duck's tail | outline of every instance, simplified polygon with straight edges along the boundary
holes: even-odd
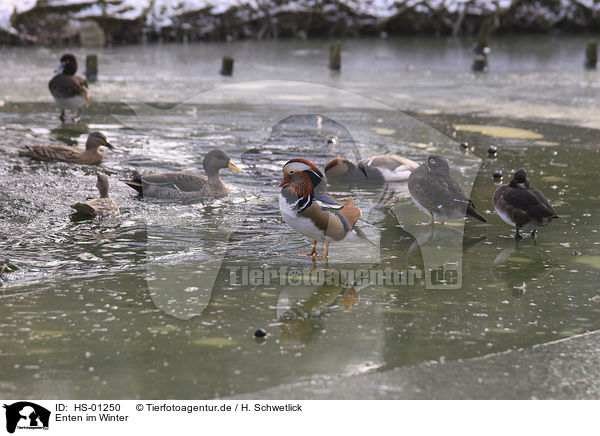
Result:
[[[121,181],[137,191],[139,194],[143,196],[143,192],[141,176],[137,176],[130,180],[119,180]]]
[[[467,215],[471,216],[483,222],[487,222],[487,219],[478,213],[474,208],[469,205],[467,208]]]

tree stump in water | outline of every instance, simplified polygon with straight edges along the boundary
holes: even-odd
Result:
[[[329,69],[336,71],[341,70],[341,49],[342,45],[341,41],[336,41],[330,46]]]
[[[93,81],[97,79],[98,71],[98,59],[96,54],[86,55],[86,64],[85,75],[88,81]]]
[[[597,46],[598,44],[596,40],[590,40],[586,47],[586,56],[585,67],[588,69],[596,69],[598,58],[598,53]]]
[[[488,61],[487,56],[490,52],[489,43],[489,37],[496,26],[496,19],[493,15],[484,19],[479,28],[475,45],[473,49],[474,54],[474,58],[472,66],[472,70],[476,72],[484,72],[488,70]]]
[[[226,56],[222,58],[222,66],[220,72],[221,75],[226,76],[232,76],[233,72],[233,68],[234,60],[232,57]]]

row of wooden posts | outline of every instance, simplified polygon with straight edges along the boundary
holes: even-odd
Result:
[[[487,42],[487,37],[483,38],[479,38],[474,47],[474,58],[472,66],[472,71],[482,72],[488,70],[488,55],[490,51]],[[598,61],[598,42],[595,40],[590,40],[586,46],[585,55],[586,59],[584,64],[587,69],[596,69]],[[341,55],[342,45],[341,41],[336,41],[330,45],[329,68],[334,71],[341,71]],[[86,56],[86,67],[85,74],[88,80],[92,81],[96,79],[98,74],[98,59],[96,54],[91,54]],[[233,76],[234,58],[225,55],[222,59],[222,65],[219,73],[224,76]]]

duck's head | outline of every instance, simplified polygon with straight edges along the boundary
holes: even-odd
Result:
[[[513,188],[528,188],[529,186],[525,169],[522,168],[515,172],[515,173],[512,180],[511,179],[510,186]]]
[[[305,196],[311,194],[316,187],[324,181],[324,177],[320,170],[311,162],[305,159],[298,158],[288,161],[283,168],[283,180],[278,186],[294,190],[300,196]]]
[[[96,186],[100,194],[101,199],[102,198],[108,198],[109,194],[109,179],[107,175],[100,172],[97,176],[97,181]]]
[[[94,149],[98,149],[100,146],[104,146],[110,149],[116,149],[113,145],[109,143],[105,135],[98,131],[92,131],[88,136],[86,143],[86,150]]]
[[[425,165],[431,173],[437,174],[448,175],[449,173],[449,167],[448,163],[445,159],[440,156],[432,155],[427,158]]]
[[[218,174],[219,170],[225,168],[229,168],[235,171],[242,172],[242,170],[235,165],[233,163],[227,153],[219,149],[215,149],[207,153],[203,161],[203,168],[207,175],[213,175]]]
[[[345,158],[341,157],[336,157],[327,163],[324,170],[326,178],[330,181],[340,180],[346,176],[354,171],[356,167],[352,162]]]
[[[72,54],[64,54],[60,60],[60,64],[55,71],[57,73],[62,73],[66,75],[73,75],[76,73],[78,65],[77,64],[76,56]]]

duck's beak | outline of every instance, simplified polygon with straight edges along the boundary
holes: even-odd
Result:
[[[108,148],[112,150],[116,148],[116,147],[111,144],[108,142],[107,141],[104,145]]]
[[[284,178],[279,185],[279,187],[281,187],[289,183],[289,180],[285,178]]]
[[[239,172],[243,172],[243,170],[239,168],[235,165],[234,165],[232,161],[229,161],[228,165],[228,169],[229,168],[235,171]]]
[[[64,70],[64,65],[65,67],[64,63],[61,62],[59,66],[56,68],[55,73],[62,73]]]

